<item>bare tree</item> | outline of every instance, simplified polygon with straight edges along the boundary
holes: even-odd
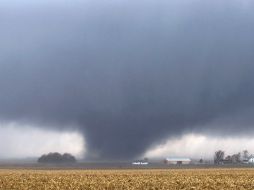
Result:
[[[215,152],[214,159],[214,163],[217,164],[221,164],[224,159],[225,152],[221,150],[219,150]]]
[[[248,160],[249,156],[249,154],[248,150],[244,150],[243,153],[243,160]]]
[[[226,159],[227,163],[232,163],[232,156],[228,155],[227,157],[226,155],[225,161]]]
[[[241,153],[240,152],[237,154],[233,154],[232,157],[232,163],[240,163],[241,161]]]

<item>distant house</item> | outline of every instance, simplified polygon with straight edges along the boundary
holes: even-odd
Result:
[[[141,160],[137,160],[137,161],[132,162],[132,165],[148,165],[149,164],[148,161]]]
[[[167,164],[182,165],[186,165],[191,163],[191,159],[189,158],[166,158],[164,162]]]
[[[249,164],[254,164],[254,157],[251,157],[248,161]]]

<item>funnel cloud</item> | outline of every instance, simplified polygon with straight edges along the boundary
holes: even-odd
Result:
[[[130,159],[143,154],[149,147],[162,142],[169,137],[181,135],[187,131],[207,131],[213,135],[226,135],[231,136],[253,132],[254,96],[254,56],[253,52],[254,44],[254,5],[253,1],[227,0],[203,1],[196,0],[170,1],[159,0],[123,1],[112,0],[108,1],[57,1],[44,1],[34,2],[27,0],[22,3],[18,1],[1,1],[0,9],[0,119],[5,122],[10,122],[36,124],[43,128],[54,126],[54,130],[63,130],[73,126],[85,137],[87,149],[87,157],[101,159]]]

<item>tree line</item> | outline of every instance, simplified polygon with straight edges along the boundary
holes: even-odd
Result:
[[[214,162],[215,164],[219,164],[230,163],[235,164],[239,163],[248,162],[249,160],[249,159],[253,156],[249,154],[248,150],[245,150],[241,152],[243,153],[239,152],[235,154],[225,156],[227,155],[225,155],[225,151],[219,150],[214,153]]]
[[[76,162],[76,158],[72,155],[68,153],[61,154],[57,152],[53,153],[51,153],[42,155],[38,160],[39,163],[74,163]]]

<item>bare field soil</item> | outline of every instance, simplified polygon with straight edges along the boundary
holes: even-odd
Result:
[[[41,170],[11,169],[0,169],[0,190],[55,190],[59,189],[64,190],[74,189],[79,190],[98,190],[107,189],[109,190],[114,189],[119,190],[124,189],[133,190],[140,189],[144,190],[148,189],[169,190],[181,189],[186,190],[200,189],[198,190],[212,189],[216,190],[223,189],[233,189],[238,190],[245,189],[254,190],[254,169],[176,169],[178,170],[170,169],[166,169],[134,170]]]

